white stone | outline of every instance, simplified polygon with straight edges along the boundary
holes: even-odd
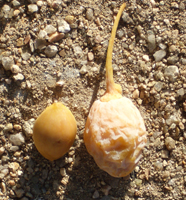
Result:
[[[5,149],[4,147],[0,147],[0,156],[4,153]]]
[[[25,143],[25,139],[23,135],[21,134],[23,133],[19,133],[11,135],[10,134],[9,140],[13,145],[18,146],[23,145],[21,144]]]
[[[75,46],[73,47],[74,53],[76,56],[82,56],[83,52],[81,47],[79,46]]]
[[[20,13],[20,12],[17,8],[16,11],[15,9],[13,13],[16,18]]]
[[[143,55],[143,60],[145,61],[149,61],[149,56],[147,55]]]
[[[36,119],[33,118],[29,119],[30,120],[24,122],[23,126],[23,130],[26,136],[28,137],[32,135],[33,133],[33,128],[35,120]]]
[[[14,61],[12,57],[2,57],[2,64],[5,70],[10,70],[11,67],[14,63]]]
[[[173,82],[177,77],[179,73],[179,70],[177,66],[173,65],[170,65],[172,66],[167,66],[169,67],[165,68],[164,75],[166,77],[171,81]]]
[[[159,50],[157,51],[153,54],[153,55],[156,62],[158,62],[162,60],[166,55],[166,51],[164,50]]]
[[[156,3],[154,0],[150,0],[151,5],[154,7],[155,7]]]
[[[47,35],[47,32],[44,30],[40,30],[38,36],[39,39],[45,39]]]
[[[132,99],[137,99],[139,96],[139,90],[137,89],[135,89],[132,96],[134,98]]]
[[[12,73],[16,74],[20,72],[21,72],[21,70],[18,65],[13,64],[10,69]]]
[[[61,168],[60,171],[61,176],[66,176],[66,169],[65,168]]]
[[[43,6],[43,1],[39,1],[41,0],[37,1],[37,5],[40,7]]]
[[[149,30],[148,29],[147,34],[148,48],[150,53],[151,53],[155,50],[156,46],[156,44],[155,35],[153,31]]]
[[[58,26],[58,31],[64,33],[66,33],[70,31],[71,29],[70,30],[70,26],[65,20],[61,19],[59,19],[57,20]]]
[[[49,34],[55,33],[57,29],[52,25],[47,25],[45,28],[46,33]]]
[[[17,74],[13,76],[13,77],[15,81],[20,81],[24,80],[24,76],[20,73]]]
[[[38,6],[35,4],[32,4],[28,5],[28,12],[33,13],[34,13],[38,11]]]
[[[30,59],[31,55],[31,54],[27,52],[23,52],[21,55],[21,56],[23,59],[23,60],[27,61],[26,60]]]
[[[7,123],[4,129],[4,132],[8,132],[12,131],[13,127],[13,124],[12,123],[8,123],[8,125]]]
[[[82,68],[80,70],[80,74],[86,74],[88,71],[86,65],[82,66]]]
[[[45,50],[45,54],[49,57],[53,57],[57,54],[58,48],[57,47],[53,45],[48,45],[50,46],[47,46]]]
[[[63,81],[58,81],[57,83],[56,81],[56,86],[61,87],[63,86],[65,82]]]
[[[89,21],[93,19],[94,13],[93,14],[93,9],[89,8],[88,8],[86,12],[86,17]]]
[[[13,0],[12,3],[14,7],[16,7],[20,5],[20,2],[16,0]]]

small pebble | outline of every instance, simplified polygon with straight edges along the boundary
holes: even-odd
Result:
[[[179,58],[176,54],[175,56],[168,57],[167,60],[168,64],[172,64],[172,65],[176,63],[177,61],[178,63]]]
[[[20,73],[17,74],[13,76],[13,77],[15,81],[20,81],[24,80],[24,76]]]
[[[35,49],[37,49],[41,50],[46,47],[47,43],[45,39],[37,39],[34,41],[34,45]]]
[[[16,45],[18,46],[16,47],[22,47],[24,44],[24,38],[20,37],[17,41]]]
[[[81,67],[83,68],[80,69],[80,74],[84,74],[83,75],[87,73],[88,71],[87,66],[85,65]]]
[[[13,14],[16,18],[20,13],[20,10],[16,9],[17,10],[14,10]]]
[[[12,73],[16,74],[20,72],[21,72],[21,70],[18,65],[13,64],[10,68],[10,69]]]
[[[124,31],[122,30],[118,30],[117,33],[117,37],[121,39],[124,35]]]
[[[159,45],[160,49],[165,50],[167,47],[165,44],[161,43]]]
[[[29,119],[30,120],[24,122],[23,126],[23,130],[26,136],[29,137],[33,135],[33,128],[35,120],[36,119],[33,118]]]
[[[38,6],[35,4],[32,4],[28,5],[28,12],[30,13],[34,13],[38,11]]]
[[[153,55],[156,62],[158,62],[162,60],[166,55],[166,51],[164,50],[159,50],[157,51],[153,54]]]
[[[45,50],[45,55],[46,53],[47,57],[53,57],[57,54],[58,48],[56,46],[52,45],[48,45]]]
[[[133,23],[133,20],[132,19],[127,12],[124,11],[121,18],[122,18],[122,20],[126,23]]]
[[[2,193],[6,193],[6,184],[3,182],[1,182],[0,185]]]
[[[94,54],[92,52],[88,52],[88,55],[87,56],[89,61],[93,61],[94,59]]]
[[[69,180],[69,176],[66,176],[62,178],[61,183],[65,185],[67,185]]]
[[[2,64],[5,70],[10,70],[12,65],[14,64],[14,61],[12,57],[2,57]]]
[[[23,52],[21,55],[21,56],[23,59],[23,60],[27,61],[29,58],[30,60],[31,54],[27,52]]]
[[[60,51],[59,54],[61,57],[65,57],[66,53],[64,49]]]
[[[49,37],[48,41],[52,43],[53,42],[57,42],[62,39],[65,35],[64,33],[54,32],[56,33],[51,34]]]
[[[6,126],[4,128],[4,132],[9,132],[13,130],[13,124],[11,123],[10,123],[6,124]]]
[[[95,199],[99,198],[99,193],[96,189],[95,192],[93,194],[92,198]]]
[[[106,197],[108,195],[110,190],[111,190],[111,186],[107,185],[104,185],[101,189],[101,190],[104,194]]]
[[[150,1],[151,4],[154,8],[156,4],[155,0],[150,0]]]
[[[177,94],[182,97],[183,95],[184,97],[185,92],[184,88],[179,88],[181,89],[177,90]]]
[[[44,30],[40,30],[38,34],[38,39],[45,39],[47,35],[47,32]]]
[[[14,0],[10,3],[12,3],[14,7],[16,7],[20,6],[20,2],[16,0]]]
[[[90,8],[88,8],[86,12],[86,17],[89,21],[93,19],[93,14],[94,16],[93,10]]]
[[[186,58],[182,58],[181,61],[183,65],[186,65]]]
[[[22,129],[21,125],[17,124],[14,124],[13,128],[18,131],[20,131]]]
[[[177,66],[173,65],[166,67],[164,71],[164,76],[168,78],[171,82],[175,81],[175,80],[177,77],[179,73],[179,70]]]
[[[179,9],[181,10],[185,10],[185,6],[184,2],[180,2]]]
[[[132,95],[133,99],[135,99],[139,98],[139,90],[137,89],[135,89]]]
[[[172,2],[171,5],[172,8],[177,8],[175,9],[179,8],[179,6],[176,2]]]
[[[158,160],[155,164],[155,168],[158,170],[163,170],[163,164],[159,161]]]
[[[75,20],[74,16],[70,15],[68,15],[65,17],[65,21],[69,23],[69,24],[73,24]]]
[[[14,172],[14,173],[18,170],[20,166],[19,163],[15,162],[13,162],[9,164],[9,167],[10,171]]]
[[[9,169],[7,168],[1,168],[0,175],[1,180],[2,179],[8,174],[9,174]],[[1,160],[3,160],[2,157]]]
[[[15,181],[13,180],[9,180],[8,183],[10,186],[14,186],[15,185]]]
[[[45,28],[45,30],[47,34],[51,34],[55,33],[57,29],[52,25],[47,25]]]
[[[61,176],[66,176],[66,169],[65,168],[61,168],[60,171]]]
[[[4,147],[0,147],[0,156],[5,152],[5,148]]]
[[[11,146],[10,149],[10,151],[15,152],[19,150],[19,147],[17,146]]]
[[[139,186],[142,184],[142,180],[140,179],[135,179],[135,183],[138,187]]]
[[[156,47],[155,35],[153,31],[149,30],[148,32],[147,30],[147,34],[148,48],[150,53],[153,53]]]
[[[21,134],[23,133],[18,133],[16,134],[10,135],[9,140],[13,145],[18,146],[19,146],[25,143],[25,139],[23,135]]]
[[[65,82],[63,81],[60,81],[56,82],[56,84],[57,87],[62,87],[63,86]]]
[[[82,56],[83,52],[81,47],[79,46],[75,46],[73,47],[74,53],[76,56]]]
[[[169,19],[164,19],[165,24],[169,25],[170,23]]]
[[[58,31],[62,33],[67,33],[71,30],[70,26],[66,21],[62,19],[58,19],[57,21],[58,25]]]
[[[94,41],[96,44],[100,44],[102,41],[103,39],[99,34],[95,36]]]
[[[147,55],[143,55],[143,60],[148,62],[149,60],[149,56]]]
[[[17,189],[17,187],[14,191],[16,195],[16,197],[21,198],[24,194],[24,190],[22,189]]]
[[[165,140],[165,144],[166,148],[170,151],[174,149],[175,149],[175,139],[174,141],[171,137],[167,137]]]
[[[154,89],[159,92],[162,90],[164,83],[162,82],[156,82],[154,86]]]
[[[170,126],[171,125],[174,123],[177,124],[179,122],[178,118],[174,115],[170,115],[166,120],[166,124]],[[170,109],[170,106],[166,106],[165,109],[167,111],[171,110]]]
[[[42,0],[39,0],[35,3],[37,3],[37,6],[42,7],[44,3]]]
[[[11,9],[11,7],[9,5],[5,4],[2,8],[0,13],[5,19],[12,18],[13,14],[13,9]]]

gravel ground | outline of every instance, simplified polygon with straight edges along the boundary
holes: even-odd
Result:
[[[120,21],[114,46],[113,58],[114,80],[121,85],[125,96],[131,98],[140,111],[144,119],[148,133],[148,141],[143,153],[143,157],[136,168],[127,178],[114,178],[98,168],[93,159],[87,152],[83,140],[83,134],[85,123],[91,104],[105,92],[105,71],[104,66],[107,47],[114,19],[123,1],[73,0],[0,0],[0,159],[0,199],[4,200],[15,199],[27,200],[31,199],[58,200],[89,200],[93,199],[108,200],[154,200],[158,199],[172,200],[186,199],[186,127],[186,99],[186,23],[185,0],[128,0],[126,9],[123,13]],[[60,101],[72,111],[78,123],[78,132],[73,146],[65,156],[58,160],[51,162],[43,158],[35,148],[32,137],[32,129],[35,120],[44,109],[55,101]]]

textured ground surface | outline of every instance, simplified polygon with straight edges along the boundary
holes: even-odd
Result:
[[[139,109],[145,121],[148,133],[148,141],[143,153],[143,157],[129,178],[113,178],[98,168],[94,161],[87,152],[83,142],[83,133],[86,119],[92,102],[103,94],[105,90],[105,72],[104,65],[106,52],[113,22],[119,8],[123,1],[73,0],[49,0],[45,1],[25,0],[0,0],[0,199],[10,199],[81,200],[99,199],[104,200],[120,200],[137,199],[141,200],[164,199],[186,199],[186,146],[186,103],[185,99],[186,87],[186,0],[128,0],[126,9],[123,13],[118,29],[114,47],[113,58],[114,78],[116,82],[121,84],[124,95],[132,99],[134,103]],[[73,113],[78,123],[78,133],[74,145],[64,157],[54,162],[49,162],[40,155],[34,145],[32,138],[32,129],[34,121],[43,110],[55,100],[63,102]]]

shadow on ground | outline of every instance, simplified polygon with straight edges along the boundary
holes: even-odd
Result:
[[[126,192],[130,188],[131,176],[127,181],[122,178],[116,178],[112,177],[105,172],[98,168],[93,159],[87,152],[85,147],[83,143],[77,148],[75,146],[75,158],[72,164],[68,164],[65,160],[69,158],[68,153],[63,157],[55,161],[51,162],[42,157],[36,149],[33,143],[30,143],[30,149],[25,149],[24,152],[25,160],[20,164],[23,170],[23,172],[16,185],[12,188],[16,194],[20,193],[20,188],[24,191],[21,197],[26,197],[29,199],[33,199],[38,200],[42,199],[47,200],[60,200],[64,199],[69,200],[88,200],[95,199],[106,200],[110,200],[114,198],[124,197]],[[65,176],[60,175],[60,168],[65,168],[68,178],[66,183],[63,182]],[[12,196],[12,199],[21,199],[14,196]],[[30,159],[26,160],[27,156]]]

